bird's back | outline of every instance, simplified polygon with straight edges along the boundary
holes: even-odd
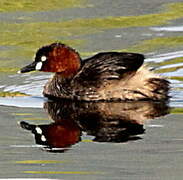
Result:
[[[156,100],[167,99],[168,95],[169,83],[164,79],[156,75],[148,70],[142,65],[144,61],[144,56],[140,54],[133,53],[104,52],[87,59],[82,62],[82,66],[79,72],[69,81],[64,81],[59,79],[58,74],[49,83],[49,88],[47,86],[47,92],[50,88],[56,92],[53,96],[64,98],[80,100],[89,101],[96,101],[101,100],[108,101],[131,100]],[[50,87],[50,84],[55,87]],[[57,88],[57,91],[54,89]]]

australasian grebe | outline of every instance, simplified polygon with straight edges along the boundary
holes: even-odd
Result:
[[[169,82],[163,78],[150,71],[142,65],[144,61],[144,57],[142,54],[122,52],[102,52],[82,61],[78,53],[73,49],[61,43],[53,43],[39,49],[36,54],[35,61],[29,65],[22,68],[19,72],[23,73],[36,70],[47,72],[53,72],[55,73],[54,77],[47,82],[43,91],[44,96],[49,97],[63,98],[65,99],[89,101],[101,101],[99,100],[108,101],[133,100],[164,100],[168,99]]]

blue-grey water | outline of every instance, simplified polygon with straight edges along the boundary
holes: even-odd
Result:
[[[147,179],[172,179],[181,180],[183,175],[183,137],[182,133],[183,125],[183,38],[183,2],[179,0],[146,1],[142,0],[137,1],[133,0],[126,1],[92,0],[70,0],[54,1],[48,0],[27,2],[22,0],[18,1],[2,0],[0,4],[0,30],[1,34],[0,43],[0,151],[0,178],[31,178],[72,179],[107,179],[111,180],[122,179],[136,180]],[[155,68],[156,72],[168,78],[171,83],[170,101],[166,103],[139,102],[133,103],[109,103],[89,104],[62,102],[51,102],[42,96],[42,89],[45,83],[52,75],[39,72],[21,75],[16,73],[20,68],[32,61],[35,51],[41,46],[56,41],[60,41],[70,45],[78,50],[82,57],[88,57],[98,52],[105,51],[129,51],[143,53],[146,57],[145,63],[149,66]]]

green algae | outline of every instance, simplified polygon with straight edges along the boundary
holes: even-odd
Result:
[[[171,108],[171,114],[182,114],[183,112],[183,108]]]
[[[138,44],[130,47],[131,48],[127,48],[126,51],[131,51],[140,52],[144,52],[142,53],[151,51],[161,48],[161,49],[164,48],[175,47],[182,46],[183,44],[183,36],[176,36],[174,37],[161,37],[145,40]]]
[[[179,58],[175,58],[161,62],[155,64],[158,64],[160,66],[168,65],[173,64],[183,63],[183,57],[177,57]]]
[[[169,67],[155,70],[155,72],[160,73],[173,72],[183,68],[183,65],[179,65],[179,63],[183,63],[183,57],[178,57],[180,58],[175,58],[168,60],[157,63],[156,62],[156,66],[162,67],[162,66],[174,64],[178,65],[174,67]],[[169,77],[169,79],[180,80],[178,81],[183,81],[183,77],[179,76],[173,76]]]
[[[66,27],[68,28],[73,26],[81,28],[82,27],[87,27],[101,29],[107,29],[120,28],[139,27],[152,26],[165,24],[169,23],[167,22],[173,20],[183,17],[183,3],[170,3],[165,5],[164,10],[163,12],[158,13],[154,14],[150,14],[135,16],[124,16],[112,17],[112,16],[101,18],[96,18],[80,19],[76,19],[62,22],[62,26]]]
[[[67,161],[53,160],[24,160],[22,161],[15,161],[16,164],[58,164],[67,162]]]
[[[0,46],[6,47],[6,49],[0,51],[0,59],[2,67],[15,67],[20,66],[20,63],[26,59],[31,59],[37,49],[42,46],[56,41],[60,41],[74,47],[79,48],[85,45],[85,41],[77,37],[78,36],[95,33],[102,32],[109,29],[121,28],[142,27],[160,25],[169,23],[169,21],[177,19],[183,17],[183,3],[170,3],[163,7],[161,12],[154,14],[150,14],[135,16],[127,16],[109,17],[95,18],[75,19],[67,21],[49,22],[16,23],[0,23],[0,31],[1,35]],[[130,51],[139,52],[148,52],[157,49],[161,47],[175,47],[179,46],[183,44],[183,36],[177,37],[161,37],[143,41],[124,50]],[[93,54],[95,52],[82,52],[81,55],[86,56]],[[60,1],[56,1],[55,6],[59,6]],[[5,4],[5,1],[0,2]],[[37,3],[40,1],[34,1]],[[22,10],[24,9],[22,5]]]
[[[0,30],[1,36],[0,45],[3,46],[12,46],[12,48],[24,46],[26,47],[33,48],[37,47],[49,42],[58,41],[61,39],[67,43],[73,42],[72,43],[73,45],[77,45],[77,44],[82,42],[82,40],[74,39],[76,38],[69,39],[65,39],[65,37],[83,34],[86,29],[88,33],[89,32],[93,32],[85,28],[82,32],[81,29],[74,28],[68,29],[61,26],[61,23],[41,22],[39,23],[28,23],[16,24],[18,23],[12,24],[4,23],[0,23]]]
[[[178,80],[179,81],[183,81],[183,77],[181,76],[173,76],[169,77],[169,79]]]
[[[29,96],[25,94],[20,92],[0,92],[0,97],[14,97],[25,96]]]
[[[104,172],[96,171],[23,171],[23,173],[28,174],[51,174],[49,175],[53,174],[56,175],[54,174],[69,175],[92,175],[105,174]]]
[[[11,68],[5,67],[1,67],[0,69],[0,73],[5,73],[12,74],[13,72],[13,74],[19,70],[18,68]],[[11,66],[11,64],[8,65]],[[6,65],[7,67],[7,62]]]
[[[49,42],[49,39],[43,39],[39,41],[34,42],[36,43],[34,44],[33,40],[32,42],[22,42],[22,47],[20,44],[16,46],[12,50],[12,48],[6,50],[0,51],[0,59],[1,65],[0,72],[17,72],[18,70],[17,66],[18,67],[21,66],[22,63],[21,62],[25,59],[29,59],[27,60],[32,61],[33,59],[33,57],[38,48],[42,46],[44,43],[44,45],[52,43],[51,39]],[[76,39],[67,39],[69,40],[64,40],[61,42],[69,45],[73,47],[81,45],[85,43],[85,41],[84,40]],[[53,42],[58,42],[56,39]]]
[[[81,7],[85,7],[86,1],[87,0],[43,0],[45,1],[39,0],[33,0],[35,1],[29,0],[1,0],[0,3],[0,12],[4,12],[21,11],[42,11],[55,10],[69,8]]]
[[[176,47],[181,47],[183,44],[183,36],[177,36],[173,37],[169,36],[170,37],[162,37],[154,38],[142,41],[139,43],[130,47],[128,47],[125,49],[121,49],[109,50],[109,51],[130,52],[146,53],[152,51],[156,50],[160,48],[163,49],[163,48]],[[154,64],[157,65],[161,66],[165,65],[179,63],[183,62],[183,58],[182,57],[180,58],[172,59],[170,60]],[[95,54],[98,52],[82,52],[81,54],[84,56],[90,56]]]
[[[160,73],[173,72],[183,68],[183,66],[175,66],[177,67],[172,67],[160,69],[156,70],[157,73]]]

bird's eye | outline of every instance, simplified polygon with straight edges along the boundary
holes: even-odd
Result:
[[[46,56],[42,56],[41,59],[42,63],[43,62],[47,60]]]

